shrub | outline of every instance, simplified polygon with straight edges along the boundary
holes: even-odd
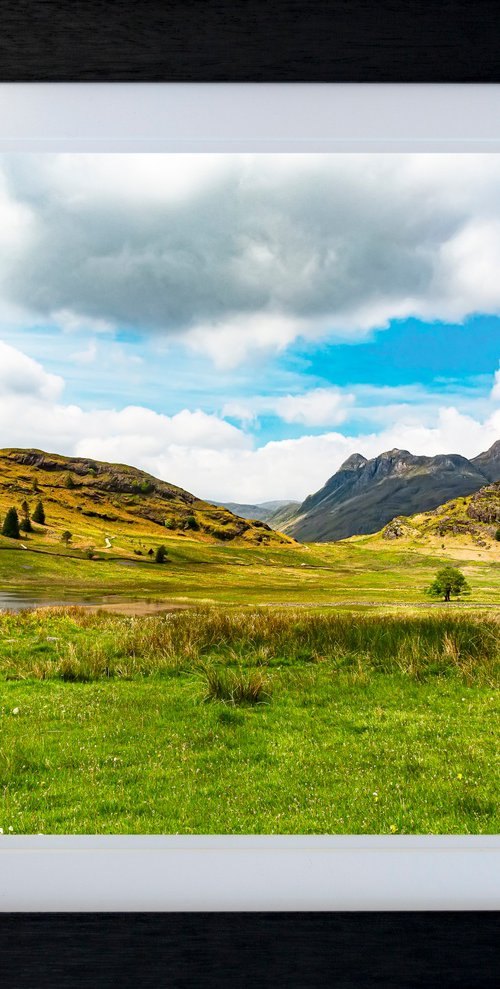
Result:
[[[163,564],[165,560],[167,555],[167,551],[164,545],[160,545],[156,550],[155,559],[156,564]]]
[[[500,541],[500,528],[497,528],[496,532],[495,533],[495,537],[496,541]]]
[[[184,528],[196,531],[200,530],[199,529],[199,525],[197,521],[195,516],[191,514],[186,519],[184,524]]]
[[[75,487],[75,483],[71,475],[72,474],[68,474],[65,479],[65,487],[68,489],[74,489]]]
[[[61,537],[61,541],[67,546],[71,540],[72,538],[72,534],[70,531],[66,530],[62,533]]]

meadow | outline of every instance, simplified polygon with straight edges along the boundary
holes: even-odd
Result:
[[[0,825],[5,833],[490,833],[498,830],[495,719],[500,649],[500,625],[494,614],[458,613],[456,608],[381,614],[367,610],[236,606],[206,606],[149,617],[130,617],[82,608],[45,609],[0,615],[0,676],[1,680]]]

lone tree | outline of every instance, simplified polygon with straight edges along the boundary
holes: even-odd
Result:
[[[167,555],[167,551],[164,545],[160,545],[156,551],[155,558],[155,562],[159,564],[163,564]]]
[[[35,494],[39,492],[39,485],[36,477],[33,478],[32,486],[32,490]]]
[[[20,522],[20,528],[23,532],[28,533],[33,531],[30,518],[29,511],[29,506],[26,500],[23,500],[21,507],[22,513],[22,518]]]
[[[65,479],[65,487],[68,489],[74,489],[76,485],[71,474],[68,474]]]
[[[19,520],[17,510],[13,507],[8,509],[2,527],[2,535],[10,538],[19,539],[20,535]]]
[[[45,525],[45,515],[44,508],[43,504],[41,500],[39,500],[36,506],[32,517],[35,522],[42,525]]]
[[[61,540],[67,547],[72,538],[72,534],[70,531],[66,530],[62,533]]]
[[[455,568],[447,566],[441,569],[436,575],[433,582],[425,592],[432,597],[443,598],[445,602],[449,602],[452,596],[457,597],[470,593],[470,589],[462,572]]]

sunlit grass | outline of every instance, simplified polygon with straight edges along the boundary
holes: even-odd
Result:
[[[0,826],[5,831],[71,833],[492,833],[498,829],[495,719],[500,641],[500,625],[494,618],[442,612],[409,616],[308,611],[304,609],[237,609],[208,608],[144,618],[131,618],[80,609],[43,609],[0,616]]]

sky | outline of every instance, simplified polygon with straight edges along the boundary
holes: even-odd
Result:
[[[48,451],[132,464],[208,499],[254,503],[275,499],[302,499],[324,483],[354,451],[370,457],[397,446],[417,454],[456,453],[473,457],[500,438],[500,156],[493,154],[264,154],[258,155],[177,154],[26,154],[0,156],[0,447],[36,447]]]

